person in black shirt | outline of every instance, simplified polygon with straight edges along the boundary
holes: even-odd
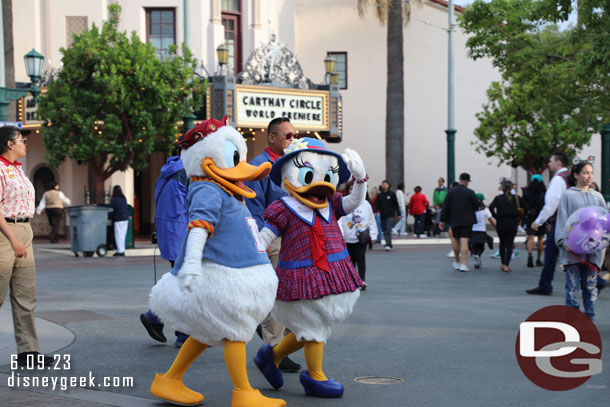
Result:
[[[389,252],[392,248],[392,228],[396,220],[401,220],[397,198],[395,194],[391,189],[391,185],[388,180],[384,180],[381,187],[382,189],[380,193],[376,196],[374,207],[374,211],[379,211],[381,219],[381,227],[386,243],[385,250]]]
[[[478,200],[474,192],[468,186],[471,180],[469,173],[462,173],[459,177],[459,184],[449,190],[443,203],[439,227],[441,231],[444,230],[447,223],[450,225],[453,234],[452,245],[455,257],[453,267],[462,272],[469,271],[466,261],[469,247],[469,239],[471,235],[472,225],[476,223],[476,217],[475,213],[479,206]]]
[[[114,210],[110,213],[110,217],[113,222],[114,233],[116,248],[116,253],[112,256],[125,256],[125,241],[128,228],[129,218],[128,207],[126,199],[119,184],[113,187],[112,197],[110,203],[110,207]]]
[[[546,233],[546,224],[536,230],[532,229],[531,225],[538,216],[544,205],[544,201],[546,188],[539,173],[532,175],[530,185],[525,189],[522,202],[525,209],[525,215],[523,221],[526,229],[527,237],[527,248],[528,254],[527,267],[534,267],[533,256],[534,241],[537,237],[537,255],[536,266],[542,266],[541,256],[544,248],[544,237]]]
[[[511,193],[513,185],[510,180],[506,179],[501,183],[503,193],[495,197],[489,207],[491,213],[496,220],[497,224],[496,228],[500,243],[499,247],[502,264],[501,269],[506,272],[511,272],[509,265],[513,250],[513,245],[516,234],[519,221],[518,210],[518,196]]]

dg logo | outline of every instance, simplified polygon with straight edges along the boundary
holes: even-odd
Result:
[[[516,355],[520,367],[524,374],[535,384],[545,389],[555,391],[563,391],[575,388],[583,384],[592,376],[602,372],[602,349],[601,338],[595,325],[587,316],[575,308],[557,305],[543,308],[532,314],[525,322],[521,323],[515,346]]]

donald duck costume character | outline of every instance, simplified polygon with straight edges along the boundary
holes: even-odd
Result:
[[[278,264],[276,270],[279,280],[277,296],[272,315],[292,331],[274,349],[267,343],[260,348],[254,360],[256,365],[271,385],[277,389],[283,386],[283,377],[277,365],[283,358],[303,347],[308,370],[301,372],[300,379],[307,396],[328,397],[340,397],[345,390],[339,382],[327,378],[322,368],[324,345],[335,324],[342,321],[350,315],[360,294],[360,288],[363,284],[350,259],[337,220],[357,208],[365,197],[367,176],[362,160],[355,151],[348,149],[341,155],[328,150],[322,141],[310,138],[294,139],[285,151],[285,155],[274,162],[270,178],[290,195],[280,199],[269,205],[265,212],[265,226],[260,232],[266,247],[278,237],[282,238]],[[337,185],[348,180],[351,171],[356,181],[352,194],[343,198],[336,190]]]
[[[266,163],[256,167],[245,162],[247,148],[242,135],[233,128],[226,125],[226,117],[222,122],[212,119],[204,121],[188,132],[177,143],[182,149],[181,158],[190,181],[187,198],[189,222],[187,235],[172,271],[165,274],[153,288],[150,295],[150,308],[167,326],[190,335],[183,345],[169,370],[164,374],[156,374],[150,390],[153,395],[176,404],[193,405],[203,402],[203,395],[187,388],[181,378],[193,361],[209,346],[224,346],[224,356],[227,369],[234,386],[232,397],[232,407],[279,407],[287,405],[284,400],[267,398],[251,387],[247,376],[245,343],[250,340],[257,326],[271,310],[276,295],[278,279],[269,261],[259,235],[257,225],[243,202],[243,198],[252,198],[256,194],[244,185],[241,181],[263,179],[269,172],[272,164]]]

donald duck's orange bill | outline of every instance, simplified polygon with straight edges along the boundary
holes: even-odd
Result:
[[[263,179],[270,173],[272,165],[268,161],[258,166],[254,166],[244,161],[239,162],[235,167],[224,169],[218,167],[211,158],[207,157],[201,162],[201,168],[207,176],[225,187],[235,194],[251,199],[257,196],[255,192],[243,184],[241,181],[254,181]]]

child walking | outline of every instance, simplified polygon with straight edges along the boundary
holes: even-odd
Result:
[[[486,233],[486,219],[490,222],[495,229],[496,225],[491,213],[484,203],[485,198],[482,193],[477,193],[476,195],[479,202],[479,209],[475,212],[477,223],[472,226],[472,230],[471,237],[469,241],[470,250],[474,259],[474,268],[479,269],[483,263],[481,257],[485,248],[485,244],[488,244],[491,250],[493,247],[493,239]]]
[[[573,166],[570,176],[570,184],[575,186],[570,187],[561,198],[558,211],[555,240],[559,249],[559,262],[563,265],[566,276],[565,288],[566,292],[566,305],[579,309],[579,305],[577,297],[577,289],[581,288],[583,300],[584,312],[592,321],[594,317],[594,303],[597,297],[598,290],[596,286],[597,282],[597,273],[599,272],[602,259],[602,251],[586,254],[577,254],[572,252],[568,244],[568,234],[564,230],[566,222],[571,214],[583,207],[596,207],[605,208],[606,204],[602,195],[590,187],[594,179],[593,166],[587,161],[582,161]]]

